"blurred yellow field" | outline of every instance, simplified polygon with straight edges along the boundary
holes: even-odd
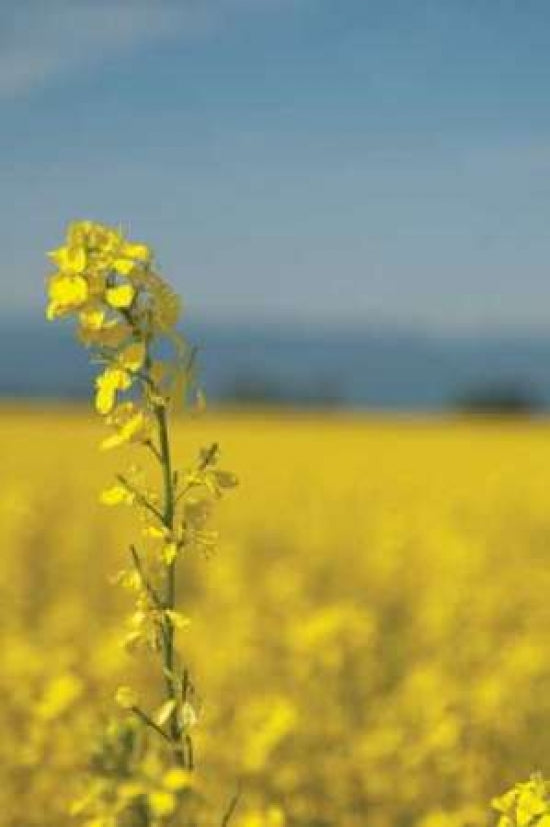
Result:
[[[489,800],[535,769],[547,770],[550,750],[550,424],[232,414],[183,422],[176,435],[176,455],[185,458],[217,439],[224,459],[242,484],[220,510],[221,546],[212,558],[186,560],[187,579],[179,591],[180,608],[193,619],[181,638],[202,698],[195,746],[207,794],[220,813],[240,782],[243,790],[234,824],[313,827],[462,827],[495,823]],[[120,649],[121,617],[130,609],[127,595],[108,581],[126,562],[128,542],[135,530],[130,512],[105,510],[97,500],[127,452],[98,452],[103,429],[90,411],[5,408],[0,415],[0,527],[3,553],[0,567],[1,667],[0,821],[9,826],[70,824],[68,809],[105,714],[115,712],[112,698],[117,685],[131,674],[147,696],[148,668]]]

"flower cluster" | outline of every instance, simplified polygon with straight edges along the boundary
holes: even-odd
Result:
[[[48,254],[58,269],[49,277],[47,317],[51,320],[68,315],[77,315],[79,340],[93,351],[94,359],[104,366],[96,381],[96,408],[113,428],[115,433],[103,443],[106,449],[126,442],[147,442],[152,432],[151,410],[173,399],[176,391],[182,389],[182,375],[191,383],[194,353],[175,329],[180,316],[180,302],[178,297],[154,269],[152,251],[146,244],[128,242],[120,230],[86,221],[69,225],[66,244]],[[158,351],[161,338],[172,343],[173,357],[169,360],[160,358]]]

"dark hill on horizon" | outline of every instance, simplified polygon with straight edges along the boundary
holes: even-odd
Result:
[[[268,325],[256,328],[208,323],[188,325],[185,330],[190,341],[198,345],[202,383],[209,399],[215,402],[232,401],[240,403],[310,404],[398,411],[443,411],[458,402],[490,394],[516,396],[550,408],[550,335],[503,335],[441,336],[366,326],[364,330],[330,331],[305,327]],[[0,321],[0,396],[5,398],[36,399],[75,399],[88,397],[96,369],[88,364],[86,352],[74,342],[69,325],[52,325],[40,319],[33,321]]]

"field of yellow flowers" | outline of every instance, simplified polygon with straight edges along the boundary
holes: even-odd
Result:
[[[195,742],[206,794],[223,811],[238,785],[242,794],[232,822],[237,827],[475,827],[497,822],[489,800],[535,770],[549,771],[550,734],[550,424],[389,419],[225,413],[184,422],[174,434],[179,456],[194,455],[198,446],[220,440],[223,458],[241,479],[240,488],[218,512],[221,546],[210,559],[188,559],[179,600],[191,623],[182,633],[182,647],[199,681],[199,717]],[[146,696],[148,690],[148,667],[120,649],[121,619],[128,611],[129,597],[108,582],[123,567],[132,530],[130,514],[103,509],[98,494],[109,483],[121,457],[96,450],[104,432],[91,413],[64,408],[26,409],[5,406],[0,412],[0,534],[0,637],[0,825],[70,825],[69,809],[118,685],[130,675]]]

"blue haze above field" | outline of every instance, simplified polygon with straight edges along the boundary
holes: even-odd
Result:
[[[511,388],[523,391],[546,407],[550,405],[550,336],[429,336],[419,333],[372,327],[345,331],[286,326],[241,327],[210,324],[186,326],[188,338],[200,348],[199,362],[205,391],[212,402],[287,404],[302,406],[312,405],[393,410],[442,410],[454,405],[457,399],[474,390]],[[34,321],[10,321],[0,325],[0,396],[27,399],[81,399],[90,397],[95,368],[89,366],[85,350],[75,344],[69,327]]]

